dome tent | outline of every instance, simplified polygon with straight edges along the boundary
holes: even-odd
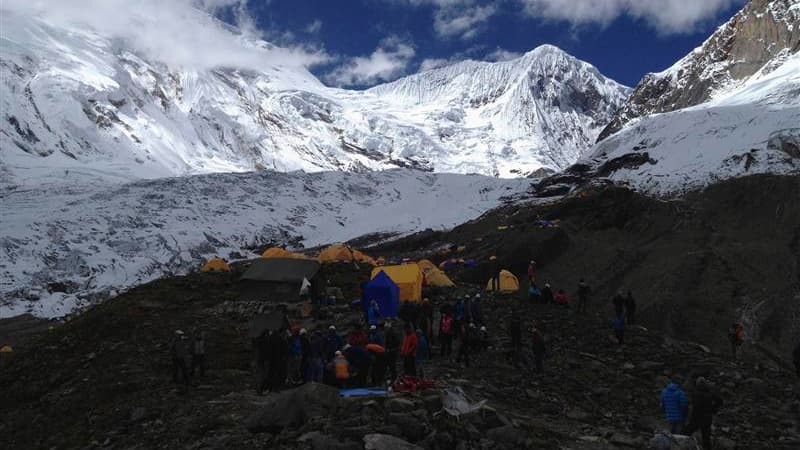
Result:
[[[291,252],[279,247],[273,247],[265,250],[262,254],[262,258],[268,259],[275,258],[285,258],[302,259],[306,259],[306,256],[301,254]]]
[[[400,289],[400,301],[407,301],[420,302],[422,297],[422,293],[423,275],[419,267],[416,263],[378,267],[373,269],[371,277],[374,279],[381,271],[385,272]]]
[[[200,271],[205,273],[210,272],[230,272],[231,268],[224,259],[216,257],[208,261],[201,267]]]
[[[343,244],[333,244],[322,251],[317,259],[322,263],[341,262],[349,262],[355,259],[353,252],[349,247]]]
[[[519,291],[519,282],[517,278],[514,274],[507,270],[503,269],[499,275],[499,286],[498,291],[507,293]],[[492,279],[488,279],[486,290],[488,291],[492,291]]]
[[[400,289],[384,271],[380,270],[364,288],[365,308],[369,307],[372,301],[376,301],[382,317],[396,317],[399,311],[400,295]]]

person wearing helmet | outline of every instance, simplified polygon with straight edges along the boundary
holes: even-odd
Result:
[[[490,342],[489,333],[488,335],[487,327],[482,325],[479,329],[478,334],[477,350],[482,351],[480,352],[487,350],[489,346]]]
[[[587,305],[591,294],[591,289],[587,282],[582,278],[579,283],[578,290],[578,304],[577,311],[586,313],[587,309]]]
[[[370,328],[368,338],[368,344],[376,344],[381,346],[385,346],[385,340],[383,334],[380,330],[378,330],[376,325],[370,325]]]
[[[385,330],[384,332],[386,356],[386,361],[387,367],[391,380],[396,380],[398,375],[397,370],[397,360],[400,352],[402,341],[399,331],[401,330],[394,328],[391,321],[386,321],[384,326]]]
[[[531,260],[528,267],[527,272],[528,280],[531,285],[535,282],[536,278],[536,262],[533,260]]]
[[[543,304],[550,304],[555,303],[554,296],[550,283],[545,283],[544,287],[541,291],[541,300]]]
[[[338,349],[334,354],[333,363],[334,371],[337,384],[341,389],[347,386],[350,377],[349,368],[349,364],[342,351]]]
[[[331,325],[328,329],[328,333],[325,339],[325,356],[326,362],[332,361],[335,355],[335,352],[341,349],[344,345],[344,341],[338,334],[335,326]]]
[[[418,338],[413,328],[409,326],[407,326],[405,337],[402,344],[401,353],[403,357],[403,362],[404,374],[407,375],[416,376],[416,358],[418,347]]]

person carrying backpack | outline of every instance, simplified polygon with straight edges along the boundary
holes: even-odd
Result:
[[[454,320],[452,316],[449,312],[444,312],[441,317],[439,334],[441,343],[441,357],[450,357],[452,352],[452,346],[454,327]]]
[[[728,338],[731,345],[732,358],[736,361],[739,347],[743,345],[745,337],[744,332],[744,328],[742,324],[738,323],[733,323],[728,331]]]
[[[714,415],[719,411],[723,404],[721,397],[714,392],[714,386],[709,381],[702,377],[697,379],[695,390],[692,397],[692,409],[689,422],[685,430],[686,435],[690,435],[699,430],[701,433],[703,448],[707,450],[712,449],[712,442],[711,429]]]
[[[562,288],[563,289],[559,289],[554,299],[556,304],[563,307],[569,307],[569,300],[567,295],[564,289]]]
[[[529,288],[528,293],[529,297],[529,301],[533,303],[541,303],[542,295],[541,290],[537,287],[535,283],[533,283]]]
[[[668,384],[661,394],[661,407],[664,412],[672,434],[681,434],[686,417],[688,405],[688,400],[684,392],[677,383],[673,381]]]

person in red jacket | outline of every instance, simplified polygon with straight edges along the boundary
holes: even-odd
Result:
[[[416,376],[416,356],[418,341],[417,336],[412,327],[407,327],[403,343],[401,349],[401,354],[403,357],[403,361],[404,373],[407,375]]]
[[[362,328],[361,324],[357,324],[354,329],[348,335],[347,340],[347,344],[354,346],[365,347],[368,343],[368,337],[366,333]]]
[[[561,306],[569,306],[569,300],[567,295],[564,289],[559,289],[556,295],[555,296],[555,303]]]

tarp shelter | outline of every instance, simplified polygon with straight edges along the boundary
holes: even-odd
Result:
[[[366,300],[366,305],[361,305],[366,308],[374,299],[377,303],[382,317],[396,317],[399,311],[400,295],[400,289],[396,283],[384,272],[381,269],[373,279],[364,286],[364,297]]]
[[[226,261],[220,258],[213,258],[207,262],[201,267],[200,272],[229,272],[232,270],[229,266]]]
[[[517,278],[514,274],[509,271],[504,269],[505,270],[501,270],[499,277],[499,292],[515,292],[519,290],[519,282]],[[486,290],[488,291],[492,291],[492,279],[488,280]]]
[[[291,252],[284,249],[276,247],[272,247],[265,250],[262,254],[262,258],[270,259],[275,258],[290,258],[303,259],[307,256],[300,254]]]
[[[309,292],[310,298],[317,298],[324,290],[324,281],[320,274],[320,264],[316,261],[307,259],[285,258],[276,258],[266,259],[262,258],[254,261],[248,269],[239,280],[240,291],[243,299],[250,300],[269,300],[279,302],[295,302],[301,300],[300,292],[305,278],[311,285]]]
[[[288,319],[284,313],[280,311],[275,311],[270,313],[257,315],[250,321],[249,338],[256,338],[262,335],[268,331],[277,331],[283,329],[288,329],[290,325]]]
[[[344,244],[334,244],[323,250],[318,257],[318,261],[323,263],[338,262],[349,262],[355,259],[352,250]]]
[[[422,297],[422,293],[423,275],[419,267],[416,263],[380,267],[373,269],[372,274],[373,279],[382,271],[386,273],[391,279],[400,289],[400,301],[407,301],[420,302]]]

